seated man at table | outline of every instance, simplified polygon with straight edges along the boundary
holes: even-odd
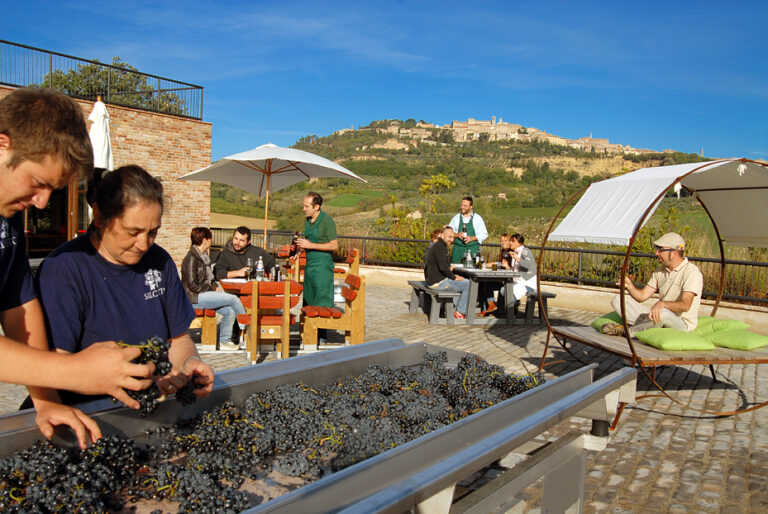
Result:
[[[511,255],[513,251],[511,248],[511,237],[507,232],[500,235],[500,253],[497,261],[493,263],[486,263],[485,268],[492,268],[495,263],[499,269],[504,269],[518,271],[516,267],[518,262],[514,260]],[[503,295],[503,281],[485,281],[480,284],[482,298],[485,298],[485,304],[486,308],[478,315],[482,317],[486,316],[498,309],[496,304],[494,295],[497,290]]]
[[[275,258],[262,248],[250,244],[251,238],[251,232],[248,227],[240,226],[235,229],[232,239],[226,243],[225,249],[219,254],[215,267],[215,280],[230,278],[248,278],[250,271],[248,264],[248,258],[252,259],[254,270],[260,256],[264,265],[265,277],[269,277],[275,265]]]
[[[467,310],[469,286],[469,281],[460,276],[454,275],[450,263],[448,245],[453,243],[456,234],[450,226],[446,226],[442,230],[438,239],[432,247],[426,252],[425,271],[425,281],[429,287],[438,290],[449,289],[461,292],[454,316],[457,319],[465,319]]]

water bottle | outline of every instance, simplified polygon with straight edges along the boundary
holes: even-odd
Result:
[[[476,269],[481,269],[482,266],[481,261],[482,258],[480,253],[479,250],[475,257],[475,261],[474,266]]]
[[[259,281],[264,281],[265,277],[264,268],[264,264],[261,256],[260,255],[256,266],[256,280]]]
[[[473,261],[470,249],[467,249],[467,251],[464,262],[464,267],[467,268],[472,268],[472,265]]]

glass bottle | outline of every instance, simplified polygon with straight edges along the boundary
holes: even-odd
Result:
[[[264,269],[264,264],[261,256],[260,255],[256,266],[256,280],[259,281],[264,281],[265,276]]]

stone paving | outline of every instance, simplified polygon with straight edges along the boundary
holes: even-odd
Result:
[[[721,411],[754,405],[768,398],[768,377],[759,375],[757,365],[716,366],[717,382],[713,382],[708,368],[701,366],[661,368],[656,378],[683,406],[659,397],[639,398],[635,404],[626,408],[607,448],[600,452],[589,452],[585,488],[585,512],[768,512],[768,408],[729,417],[718,417],[697,412],[693,408]],[[546,336],[546,327],[519,325],[465,326],[429,325],[425,314],[408,314],[409,289],[368,285],[366,302],[366,341],[399,337],[407,343],[423,342],[475,353],[492,363],[504,366],[509,372],[523,373],[537,369]],[[624,361],[576,344],[571,351],[583,361],[598,364],[597,377],[620,369]],[[563,361],[546,368],[549,376],[560,376],[582,365],[556,344],[548,360]],[[249,364],[242,352],[204,354],[204,358],[218,371]],[[27,393],[23,387],[0,384],[0,414],[14,411]],[[588,323],[597,316],[591,312],[552,308],[550,314],[553,323]],[[541,487],[533,486],[524,491],[527,512],[539,512]],[[586,422],[566,421],[551,431],[550,436],[575,428],[588,432],[589,426]],[[658,394],[641,372],[638,381],[638,396]]]

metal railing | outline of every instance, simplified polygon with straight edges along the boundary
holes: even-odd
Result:
[[[203,87],[112,65],[7,41],[0,39],[0,84],[16,87],[36,86],[53,88],[76,98],[95,101],[99,94],[106,103],[202,120],[203,96]]]
[[[609,287],[616,287],[625,252],[571,248],[548,247],[544,255],[542,280]],[[423,268],[424,254],[430,243],[428,239],[410,239],[364,236],[340,236],[338,255],[346,255],[348,248],[358,248],[361,252],[361,264],[410,268]],[[768,262],[726,260],[726,275],[723,300],[760,305],[768,305],[765,293],[768,289]],[[720,259],[689,257],[700,269],[704,278],[704,298],[713,299],[717,297],[720,274]],[[637,284],[644,284],[659,264],[655,254],[641,253],[632,253],[628,273]],[[263,231],[252,231],[252,242],[274,253],[282,246],[290,243],[293,232],[272,230],[268,232],[266,246],[263,240]],[[213,228],[213,247],[223,248],[232,235],[232,229]],[[500,249],[499,244],[485,244],[480,247],[486,263],[497,259]],[[541,247],[531,246],[538,259]]]

